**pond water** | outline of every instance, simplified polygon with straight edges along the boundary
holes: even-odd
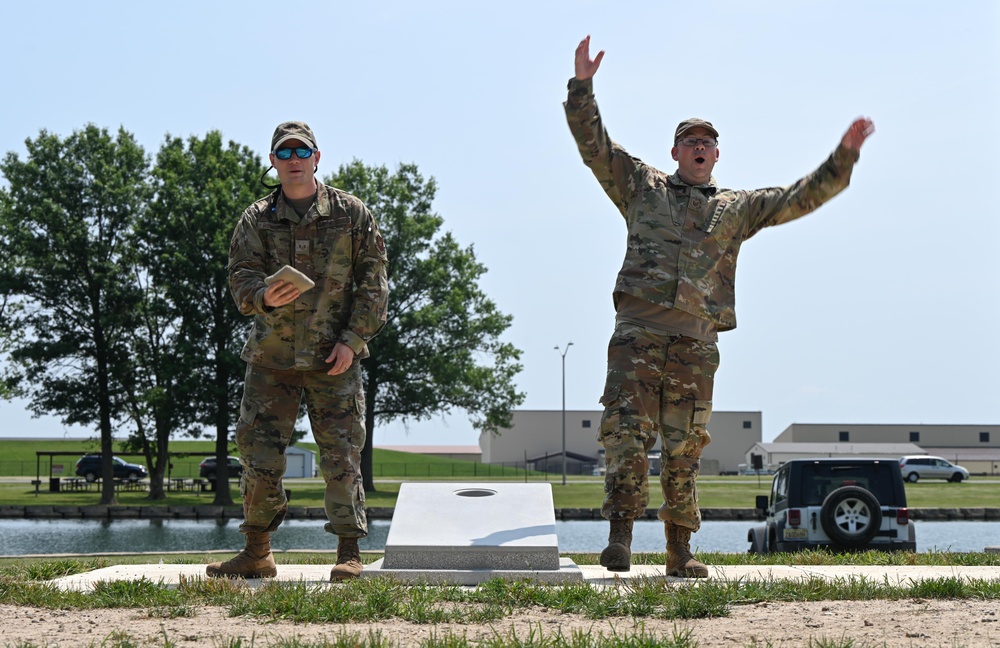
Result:
[[[0,520],[0,555],[75,553],[237,550],[244,544],[238,531],[240,520],[203,521],[189,520],[6,520]],[[1000,522],[972,521],[915,521],[918,552],[942,551],[981,552],[986,546],[1000,546]],[[335,550],[337,538],[323,531],[323,520],[288,520],[272,537],[272,546],[278,550]],[[692,548],[699,551],[744,552],[750,547],[745,537],[753,522],[705,521],[700,532],[692,536]],[[556,521],[556,529],[560,552],[600,552],[606,544],[608,524],[602,521]],[[662,552],[665,547],[662,523],[654,520],[642,520],[635,522],[633,548],[635,552]],[[362,550],[383,550],[390,524],[389,520],[374,520],[369,523],[369,536],[360,541]]]

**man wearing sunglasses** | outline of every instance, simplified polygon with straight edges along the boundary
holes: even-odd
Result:
[[[569,82],[565,112],[581,156],[627,222],[627,252],[613,292],[617,324],[609,345],[607,378],[601,402],[605,409],[597,439],[606,451],[606,476],[602,514],[610,523],[609,541],[599,560],[610,571],[629,571],[633,520],[644,516],[648,500],[648,454],[660,436],[662,448],[660,482],[663,498],[657,517],[664,522],[667,545],[666,574],[678,577],[707,577],[707,567],[690,554],[690,536],[701,524],[696,488],[702,450],[711,441],[707,428],[711,414],[714,376],[719,363],[716,334],[736,327],[734,283],[737,257],[741,244],[763,228],[788,222],[812,211],[847,187],[862,144],[875,128],[867,117],[853,122],[836,149],[816,171],[787,187],[740,191],[718,188],[712,173],[719,156],[717,128],[704,119],[687,119],[678,125],[670,153],[678,168],[673,174],[664,173],[631,156],[607,135],[593,93],[593,79],[605,52],[590,59],[589,36],[579,43],[575,57],[575,75]]]
[[[281,482],[286,468],[285,451],[291,440],[300,404],[304,400],[314,437],[318,445],[325,486],[326,531],[338,535],[337,561],[331,572],[331,580],[359,577],[362,570],[358,542],[368,532],[359,455],[365,443],[365,404],[359,361],[369,355],[367,344],[385,323],[388,295],[385,246],[374,219],[360,199],[315,180],[320,154],[313,131],[303,122],[284,122],[274,130],[269,158],[281,182],[272,194],[251,205],[242,215],[232,237],[229,259],[229,286],[241,313],[253,317],[253,327],[241,355],[248,365],[236,436],[242,467],[241,490],[245,519],[239,530],[246,535],[246,548],[232,560],[207,566],[209,577],[275,577],[276,568],[270,548],[270,535],[281,523],[289,505]],[[284,280],[272,276],[285,271]]]

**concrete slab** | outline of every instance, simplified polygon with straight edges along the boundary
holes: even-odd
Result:
[[[961,578],[967,580],[1000,581],[1000,566],[887,566],[744,566],[709,567],[710,579],[729,581],[744,580],[755,581],[788,580],[802,581],[814,578],[830,581],[854,578],[899,584],[947,578]],[[191,564],[150,564],[146,565],[119,565],[52,580],[55,586],[63,590],[91,591],[98,582],[148,580],[168,588],[177,588],[182,580],[205,579],[205,565]],[[671,585],[697,584],[706,581],[664,577],[664,566],[634,566],[630,572],[610,572],[597,565],[575,566],[585,584],[601,588],[625,585],[635,580],[660,579]],[[302,583],[318,587],[338,587],[328,581],[331,565],[298,565],[280,564],[278,570],[277,582]],[[240,581],[250,588],[258,587],[266,580],[260,579]],[[370,565],[365,567],[364,575],[375,575]],[[533,572],[531,578],[542,572]]]
[[[558,571],[564,568],[560,563],[551,484],[483,483],[402,483],[384,550],[384,558],[380,568],[390,570],[427,570]]]
[[[51,582],[61,590],[89,591],[102,582],[149,580],[167,588],[176,589],[182,581],[193,581],[207,579],[205,564],[138,564],[136,565],[117,565],[79,574],[58,578]],[[296,583],[300,582],[329,585],[329,581],[331,565],[280,565],[276,579],[250,579],[238,581],[251,588],[255,588],[271,580]]]
[[[528,569],[496,569],[492,568],[472,569],[393,569],[384,567],[384,558],[365,566],[362,576],[369,578],[384,576],[406,583],[452,584],[457,585],[477,585],[495,578],[501,578],[507,580],[528,580],[549,584],[557,584],[584,580],[581,568],[568,558],[561,558],[559,569],[532,570]]]

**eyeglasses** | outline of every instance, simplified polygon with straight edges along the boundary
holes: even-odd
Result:
[[[291,158],[293,151],[298,159],[306,159],[312,156],[313,152],[317,150],[309,147],[294,147],[296,148],[283,147],[274,151],[274,155],[281,160],[287,160]]]
[[[717,141],[713,138],[696,138],[690,137],[678,140],[682,145],[689,147],[694,147],[701,143],[707,148],[715,148],[717,145]]]

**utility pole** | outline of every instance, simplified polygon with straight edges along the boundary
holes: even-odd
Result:
[[[572,340],[566,344],[565,349],[561,351],[562,363],[562,485],[565,486],[567,482],[566,429],[566,402],[565,379],[565,360],[569,347],[573,345]],[[560,348],[557,345],[554,349],[560,352]]]

